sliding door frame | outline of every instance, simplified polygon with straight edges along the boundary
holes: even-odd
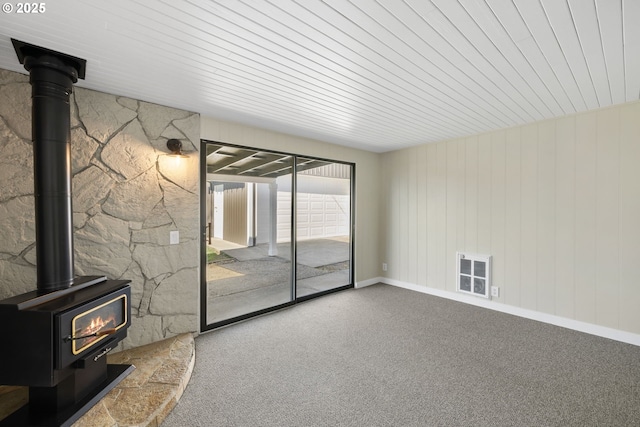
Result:
[[[294,305],[301,302],[344,290],[354,288],[355,268],[354,250],[355,236],[355,196],[356,163],[341,161],[306,155],[232,144],[224,142],[201,139],[200,150],[200,220],[201,234],[200,249],[200,333],[205,332]],[[207,144],[216,144],[235,148],[253,150],[292,157],[291,208],[291,282],[291,301],[281,304],[209,324],[207,322],[207,304],[208,300],[207,271],[207,221],[206,212],[207,188]],[[297,178],[298,170],[297,166],[299,157],[302,158],[346,165],[350,165],[349,230],[349,284],[297,298],[297,273],[296,269],[297,259]]]

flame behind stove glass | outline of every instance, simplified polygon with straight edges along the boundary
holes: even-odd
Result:
[[[109,335],[96,336],[94,335],[106,329],[118,329],[125,325],[127,321],[126,316],[126,295],[121,295],[113,300],[112,300],[74,317],[72,323],[73,337],[76,338],[73,342],[72,354],[78,354]]]

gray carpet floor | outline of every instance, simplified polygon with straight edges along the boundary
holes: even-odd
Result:
[[[564,426],[640,426],[640,347],[622,343],[469,305],[385,285],[375,285],[362,289],[339,292],[196,337],[196,363],[191,380],[182,398],[162,426]]]

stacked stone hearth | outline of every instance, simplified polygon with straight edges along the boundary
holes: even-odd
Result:
[[[198,237],[199,230],[198,159],[200,119],[198,114],[75,87],[71,100],[71,133],[73,188],[75,269],[76,275],[104,275],[111,279],[125,278],[132,281],[132,325],[122,348],[134,347],[198,329],[199,256]],[[31,140],[31,90],[27,75],[0,69],[0,229],[0,300],[36,289],[33,177],[33,152]],[[171,138],[180,139],[189,157],[178,161],[167,155],[166,141]],[[169,231],[179,230],[180,244],[169,245]]]

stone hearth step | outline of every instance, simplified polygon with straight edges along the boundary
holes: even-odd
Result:
[[[158,427],[177,403],[190,379],[195,361],[195,344],[192,334],[183,334],[162,341],[108,355],[108,362],[115,364],[132,364],[137,368],[113,389],[97,404],[76,422],[72,427]],[[0,395],[5,405],[0,405],[0,420],[26,403],[28,399],[26,387],[0,387]]]

